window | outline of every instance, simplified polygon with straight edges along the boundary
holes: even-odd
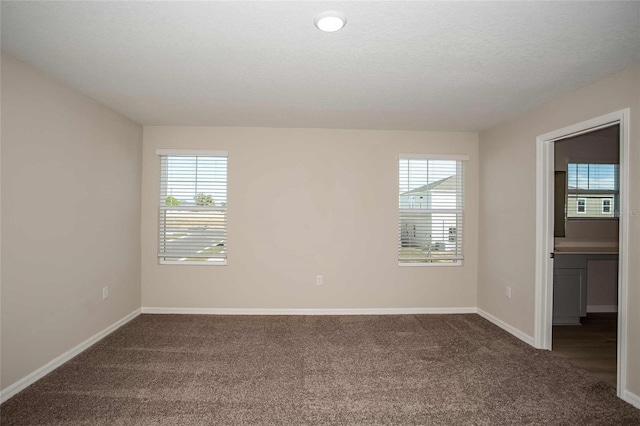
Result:
[[[398,260],[400,264],[437,264],[460,265],[463,258],[463,248],[464,162],[467,156],[428,156],[404,154],[399,157],[399,225]]]
[[[202,264],[225,264],[227,256],[227,153],[218,151],[185,151],[159,150],[160,162],[159,227],[158,256],[162,263]]]
[[[567,167],[567,215],[568,219],[575,218],[604,219],[616,217],[614,208],[619,203],[615,201],[619,196],[619,165],[613,164],[569,163]]]
[[[449,227],[449,242],[455,242],[457,238],[457,228],[455,227]]]

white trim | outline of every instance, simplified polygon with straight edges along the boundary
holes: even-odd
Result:
[[[471,157],[468,155],[431,154],[401,153],[398,155],[399,159],[417,159],[440,160],[463,161],[468,161]]]
[[[559,130],[570,129],[571,131],[567,134],[553,139],[558,140],[570,137],[575,137],[584,134],[593,132],[599,130],[614,126],[618,124],[615,119],[613,120],[609,120],[607,123],[590,127],[582,127],[581,125],[584,123],[589,123],[590,120]],[[580,128],[583,130],[574,131],[572,130],[576,128]],[[603,116],[607,117],[611,116],[616,113]],[[556,132],[551,132],[542,136],[545,136]]]
[[[588,305],[587,308],[587,313],[617,313],[618,309],[617,305]]]
[[[536,254],[534,324],[535,347],[542,349],[551,349],[552,321],[553,261],[549,255],[553,250],[553,177],[552,173],[554,148],[553,143],[560,139],[585,133],[616,124],[620,124],[620,204],[619,234],[618,316],[617,355],[617,394],[621,399],[626,392],[627,358],[627,325],[628,271],[629,266],[628,251],[629,240],[628,231],[628,221],[629,189],[629,147],[630,109],[626,108],[618,111],[588,120],[538,136],[536,141]]]
[[[618,314],[617,357],[618,378],[617,383],[617,396],[622,397],[626,391],[627,359],[627,312],[628,290],[629,255],[629,216],[622,213],[619,218],[618,295]],[[630,111],[629,108],[620,111],[620,144],[619,189],[620,211],[629,213],[629,187],[630,180],[629,171],[630,119]]]
[[[531,346],[534,346],[534,337],[529,335],[514,327],[501,320],[489,313],[479,308],[477,310],[478,315],[489,321],[495,325],[499,327]]]
[[[627,390],[625,390],[622,395],[622,399],[632,405],[636,408],[640,409],[640,396],[637,395]]]
[[[215,156],[228,156],[228,151],[220,150],[190,150],[168,149],[156,149],[156,155],[173,156],[208,156],[206,155]]]
[[[477,313],[477,309],[473,307],[429,308],[338,308],[316,309],[274,308],[199,308],[177,307],[141,307],[142,314],[186,314],[209,315],[399,315],[422,314],[470,314]]]
[[[443,262],[440,260],[448,260],[445,258],[433,258],[434,262],[398,262],[398,267],[436,267],[453,267],[462,266],[462,259],[459,259],[453,262]]]
[[[201,261],[191,261],[183,260],[185,261],[177,260],[165,260],[165,256],[158,256],[159,264],[164,265],[168,265],[181,266],[185,265],[208,266],[227,266],[227,259],[215,260],[203,260],[209,258],[205,258]]]
[[[63,364],[76,356],[114,331],[140,315],[142,309],[137,309],[96,334],[69,350],[54,359],[1,391],[0,402],[1,404],[16,394],[51,372]]]
[[[615,125],[622,119],[625,114],[627,115],[626,120],[628,119],[629,108],[617,111],[572,125],[538,136],[537,139],[549,142],[576,136]]]
[[[587,203],[587,199],[583,197],[579,197],[581,198],[576,198],[576,214],[584,214],[586,215],[587,206],[586,201]],[[584,206],[584,211],[580,211],[580,203],[581,199],[584,203],[583,208]]]
[[[552,337],[552,321],[553,291],[546,283],[553,283],[553,263],[549,256],[553,252],[554,233],[553,216],[549,214],[554,203],[553,196],[554,192],[553,185],[554,180],[550,177],[553,172],[554,152],[551,145],[543,138],[538,136],[536,151],[536,246],[535,273],[534,324],[534,346],[538,349],[551,349]]]

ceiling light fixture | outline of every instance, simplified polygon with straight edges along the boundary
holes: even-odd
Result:
[[[314,22],[317,28],[325,32],[334,32],[339,30],[346,25],[346,17],[342,13],[334,11],[328,11],[320,14],[316,17]]]

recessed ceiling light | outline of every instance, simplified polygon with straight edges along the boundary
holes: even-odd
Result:
[[[315,23],[316,27],[322,31],[327,32],[334,32],[339,30],[346,25],[346,17],[341,13],[333,11],[330,11],[319,14],[315,19]]]

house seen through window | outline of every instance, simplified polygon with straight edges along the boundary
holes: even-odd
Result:
[[[463,258],[463,229],[464,182],[463,173],[465,157],[434,157],[410,155],[401,155],[399,159],[399,224],[398,259],[400,264],[459,264]]]
[[[227,152],[185,152],[159,149],[160,161],[159,227],[158,256],[163,263],[225,264],[227,255]]]

